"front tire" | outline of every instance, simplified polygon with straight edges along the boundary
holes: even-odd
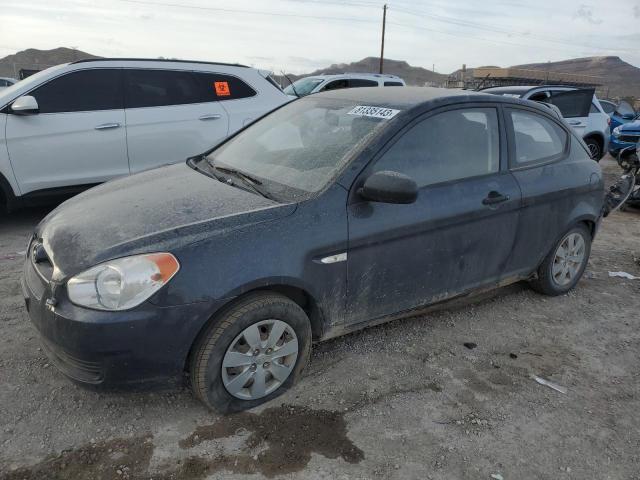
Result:
[[[223,313],[220,317],[214,320],[197,342],[191,359],[190,374],[193,394],[210,408],[223,413],[229,413],[249,409],[268,401],[282,394],[297,381],[310,356],[312,337],[309,319],[301,307],[285,296],[268,292],[256,292],[248,295]]]
[[[585,224],[580,224],[567,231],[543,261],[537,271],[537,278],[529,283],[536,292],[551,296],[562,295],[574,288],[582,276],[588,262],[591,246],[591,233]]]

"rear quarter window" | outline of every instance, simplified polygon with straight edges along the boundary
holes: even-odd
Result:
[[[515,152],[513,166],[518,167],[555,160],[563,155],[567,145],[568,135],[561,127],[551,120],[543,116],[530,111],[510,109],[509,114],[512,124],[515,147]]]
[[[257,94],[255,90],[245,82],[239,78],[231,75],[215,73],[196,72],[194,75],[203,93],[203,101],[219,101],[240,99],[254,96]]]

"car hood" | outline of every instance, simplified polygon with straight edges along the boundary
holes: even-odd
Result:
[[[640,119],[632,121],[630,121],[620,126],[620,131],[625,132],[636,132],[640,131]]]
[[[36,228],[36,237],[40,239],[55,268],[53,280],[60,280],[106,260],[138,253],[158,251],[172,251],[187,244],[246,225],[280,218],[295,211],[295,204],[281,204],[250,192],[228,185],[194,170],[184,163],[160,168],[112,181],[89,190],[65,202],[49,214]]]

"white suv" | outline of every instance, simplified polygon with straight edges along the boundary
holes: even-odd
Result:
[[[394,75],[382,74],[354,73],[346,73],[342,74],[332,74],[311,76],[302,78],[285,88],[284,92],[290,96],[299,97],[322,91],[341,89],[345,88],[405,86],[404,80]]]
[[[0,90],[0,143],[7,147],[0,149],[0,200],[7,209],[38,203],[52,195],[72,194],[98,183],[165,164],[178,162],[203,152],[253,120],[291,100],[265,72],[245,66],[203,62],[124,59],[94,59],[59,65],[37,73],[10,87]]]
[[[514,97],[556,105],[568,123],[584,140],[590,151],[592,158],[599,161],[607,151],[610,134],[609,129],[610,119],[608,114],[603,109],[595,94],[595,88],[579,88],[568,86],[545,85],[543,86],[510,86],[485,88],[481,92]]]

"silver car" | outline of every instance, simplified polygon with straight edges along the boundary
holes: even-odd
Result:
[[[580,88],[569,86],[555,85],[533,86],[522,86],[493,87],[482,89],[483,93],[489,93],[548,103],[556,106],[570,125],[584,140],[590,151],[592,158],[599,161],[607,151],[610,134],[609,124],[610,120],[609,115],[604,110],[595,94],[595,88]]]

